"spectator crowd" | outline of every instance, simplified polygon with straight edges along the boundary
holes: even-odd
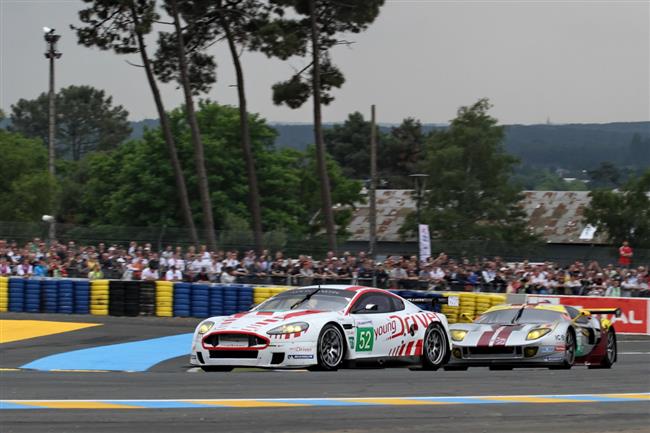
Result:
[[[358,284],[393,289],[426,290],[445,290],[510,293],[582,295],[599,296],[650,296],[650,274],[647,266],[633,266],[631,248],[629,256],[615,264],[602,265],[595,261],[584,263],[577,261],[564,267],[551,262],[507,262],[499,257],[484,259],[450,258],[444,253],[420,262],[416,256],[390,256],[381,261],[375,261],[363,252],[353,254],[346,252],[340,255],[330,252],[319,261],[303,254],[295,258],[287,257],[280,251],[272,255],[267,249],[258,255],[253,251],[210,251],[204,246],[187,248],[168,246],[159,252],[148,243],[141,245],[133,241],[126,247],[101,243],[95,246],[53,242],[49,244],[36,238],[24,245],[0,239],[0,276],[89,278],[94,279],[155,280],[289,285],[332,284]]]

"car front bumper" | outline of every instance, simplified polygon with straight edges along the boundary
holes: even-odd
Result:
[[[492,366],[496,365],[511,366],[515,365],[536,366],[545,366],[558,365],[563,363],[565,358],[565,350],[564,345],[552,345],[536,344],[513,346],[489,347],[464,346],[454,344],[450,358],[449,365],[456,366]]]
[[[230,350],[226,349],[210,350],[202,347],[201,342],[194,341],[190,358],[190,364],[198,366],[223,366],[246,367],[275,368],[303,368],[317,364],[317,346],[315,341],[278,341],[272,340],[267,347],[257,350]]]

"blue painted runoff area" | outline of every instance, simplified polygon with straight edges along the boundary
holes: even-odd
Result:
[[[189,355],[191,348],[192,333],[103,346],[66,352],[41,358],[24,365],[20,368],[49,371],[54,370],[97,370],[120,371],[145,371],[155,365],[166,360],[185,355]]]

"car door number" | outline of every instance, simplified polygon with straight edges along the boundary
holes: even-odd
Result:
[[[374,344],[374,328],[370,327],[366,328],[357,328],[357,333],[356,337],[357,341],[356,347],[356,351],[360,352],[367,351],[372,351]]]

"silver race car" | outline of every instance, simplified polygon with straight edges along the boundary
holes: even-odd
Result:
[[[487,366],[491,369],[511,369],[515,367],[546,367],[554,369],[568,369],[577,364],[586,365],[590,368],[611,368],[617,358],[617,345],[615,329],[607,319],[597,319],[596,314],[621,314],[619,309],[579,309],[570,306],[543,304],[525,304],[523,305],[503,305],[492,307],[471,323],[455,324],[450,326],[453,345],[452,356],[445,370],[464,370],[471,366]]]

